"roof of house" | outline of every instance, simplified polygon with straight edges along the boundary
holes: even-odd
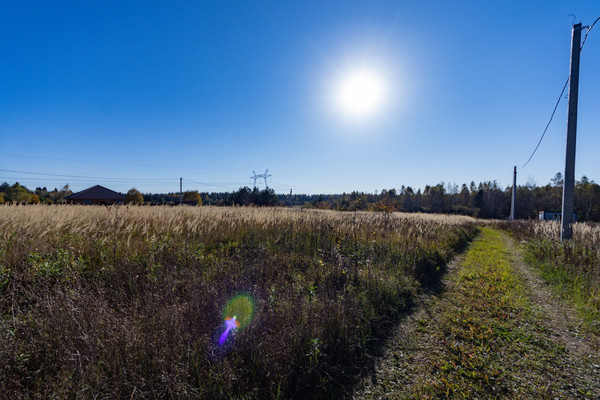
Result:
[[[78,192],[66,197],[66,199],[73,200],[121,200],[121,201],[125,199],[125,195],[114,191],[99,185],[97,185]]]

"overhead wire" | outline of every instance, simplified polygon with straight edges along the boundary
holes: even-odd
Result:
[[[71,178],[67,181],[59,178],[45,177],[35,177],[13,176],[2,176],[0,182],[4,181],[25,182],[45,185],[54,183],[63,185],[66,183],[71,185],[74,184],[80,185],[91,184],[106,184],[123,186],[124,185],[133,185],[137,183],[149,186],[155,186],[159,185],[164,186],[166,182],[162,181],[145,181],[141,182],[129,181],[108,181],[100,179],[92,181],[87,179],[77,179]]]
[[[65,182],[60,178],[68,178],[70,184],[82,185],[85,184],[109,184],[114,187],[125,188],[135,184],[140,184],[148,187],[152,187],[158,185],[163,186],[168,182],[175,182],[176,178],[127,178],[105,177],[74,175],[27,171],[4,169],[0,169],[1,172],[8,172],[16,174],[26,174],[19,176],[12,176],[4,175],[2,179],[41,186],[63,185]],[[243,182],[226,182],[220,183],[212,182],[204,182],[192,179],[182,178],[182,181],[210,187],[232,190],[236,190],[240,187],[247,186],[253,186]],[[316,193],[320,191],[313,188],[271,181],[269,186],[274,186],[280,189],[288,190],[294,188]],[[192,187],[184,183],[186,190]]]
[[[151,168],[156,168],[163,169],[168,168],[180,170],[214,171],[239,172],[243,170],[237,169],[207,168],[199,167],[189,167],[178,165],[156,164],[134,163],[118,161],[83,160],[66,158],[62,158],[43,156],[35,156],[15,154],[0,153],[0,156],[4,157],[23,158],[42,160],[61,161],[71,162],[75,163],[94,164],[118,165]]]
[[[59,177],[74,178],[89,179],[109,181],[172,181],[174,178],[125,178],[103,177],[97,177],[74,175],[57,174],[37,172],[27,171],[12,170],[6,169],[0,169],[0,171],[24,174],[46,176]]]
[[[567,78],[560,95],[554,107],[553,111],[547,124],[535,148],[532,153],[528,159],[519,169],[522,169],[529,163],[539,147],[551,123],[562,98],[569,82],[569,78]],[[587,31],[583,39],[580,47],[580,51],[582,50],[585,43],[590,32],[596,23],[600,20],[600,15],[592,24],[591,26],[587,27]]]
[[[137,183],[147,185],[163,185],[167,182],[175,181],[175,178],[127,178],[105,177],[59,174],[40,172],[4,169],[0,169],[1,172],[7,172],[19,174],[34,175],[30,177],[22,176],[4,176],[3,179],[13,179],[16,181],[38,183],[41,179],[46,183],[63,183],[58,178],[68,178],[71,183],[77,183],[81,184],[91,182],[109,183],[118,186],[122,186]],[[184,178],[181,181],[207,186],[231,190],[236,190],[237,187],[246,186],[244,182],[230,182],[223,184],[205,182]],[[292,187],[288,185],[277,184],[279,186]]]
[[[184,182],[185,181],[190,182],[202,185],[216,187],[228,189],[235,190],[235,188],[229,186],[225,186],[216,184],[213,184],[205,182],[201,182],[184,178],[182,178]]]
[[[569,82],[569,78],[567,78],[567,80],[564,85],[562,90],[554,107],[553,111],[547,124],[535,148],[532,153],[528,159],[520,168],[521,169],[522,169],[529,163],[539,147],[551,123],[565,91]]]
[[[582,42],[581,47],[580,45],[580,50],[582,50],[585,43],[590,32],[596,23],[600,20],[600,15],[592,24],[592,25],[587,28],[587,31]]]

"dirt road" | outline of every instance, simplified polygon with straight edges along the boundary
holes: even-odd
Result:
[[[555,295],[534,270],[524,262],[520,251],[507,234],[488,228],[483,228],[482,232],[466,252],[450,265],[438,293],[426,293],[420,297],[415,311],[398,326],[373,374],[362,383],[355,393],[355,399],[456,398],[600,399],[600,339],[583,328],[575,310],[564,300]]]

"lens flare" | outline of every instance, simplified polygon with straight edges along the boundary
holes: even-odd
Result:
[[[244,294],[239,294],[230,299],[226,304],[223,313],[223,323],[214,332],[208,346],[208,354],[211,359],[215,361],[219,361],[223,358],[233,349],[235,341],[235,333],[249,325],[253,317],[255,304],[251,296]]]
[[[227,302],[223,312],[223,316],[224,320],[231,319],[235,317],[238,324],[238,329],[243,329],[251,322],[254,312],[254,301],[249,295],[241,294],[232,298]]]
[[[221,335],[219,338],[218,345],[221,346],[225,343],[231,331],[236,329],[239,328],[240,324],[236,320],[236,316],[232,317],[234,318],[226,318],[225,321],[225,326],[226,326],[225,330]]]

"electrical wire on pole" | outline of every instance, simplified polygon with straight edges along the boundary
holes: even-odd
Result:
[[[540,145],[553,119],[559,104],[568,85],[569,81],[568,77],[558,98],[551,115],[549,120],[537,144],[535,148],[528,159],[520,168],[521,169],[522,169],[530,162]]]
[[[580,47],[580,51],[582,50],[585,43],[590,32],[596,23],[600,20],[600,16],[588,27],[583,27],[588,29],[583,39]]]
[[[551,123],[562,98],[567,87],[569,83],[569,79],[568,77],[558,98],[549,120],[535,148],[528,159],[519,169],[522,169],[530,162],[540,145]],[[582,50],[585,43],[590,32],[595,25],[600,19],[600,15],[591,25],[583,28],[587,28],[587,31],[584,37],[580,46],[580,51]]]

